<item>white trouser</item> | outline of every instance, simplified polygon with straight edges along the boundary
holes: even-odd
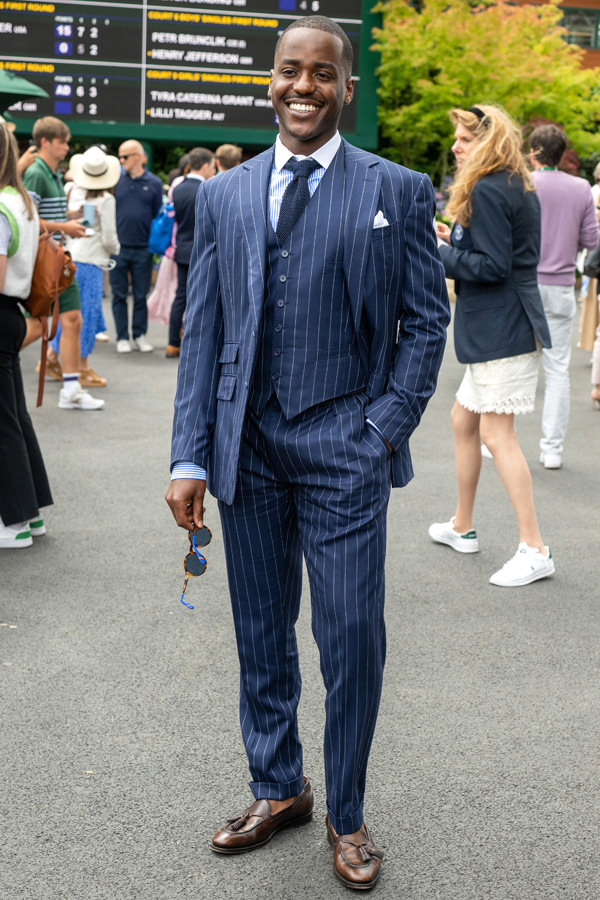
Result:
[[[562,455],[569,417],[570,389],[569,369],[571,353],[571,343],[572,325],[576,307],[574,287],[570,286],[539,284],[540,291],[552,341],[552,348],[542,350],[542,358],[545,380],[545,388],[542,419],[542,437],[539,444],[542,453]]]

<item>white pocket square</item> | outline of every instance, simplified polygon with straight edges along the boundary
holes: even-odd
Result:
[[[389,227],[389,223],[380,209],[376,215],[373,222],[373,229],[376,229],[385,227]]]

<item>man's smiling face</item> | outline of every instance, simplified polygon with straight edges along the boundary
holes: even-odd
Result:
[[[336,132],[343,107],[352,100],[354,84],[343,57],[342,41],[335,35],[316,29],[299,27],[290,30],[281,40],[277,50],[268,93],[278,118],[280,135],[285,146],[295,154],[308,155],[328,141]]]

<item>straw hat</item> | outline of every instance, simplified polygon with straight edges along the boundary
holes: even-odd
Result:
[[[16,123],[10,117],[6,112],[4,116],[0,116],[0,124],[4,124],[9,132],[13,133],[16,128]]]
[[[92,146],[83,153],[74,155],[69,162],[69,169],[76,185],[87,190],[99,190],[111,188],[118,182],[121,172],[120,162],[116,157],[108,155],[98,146]]]

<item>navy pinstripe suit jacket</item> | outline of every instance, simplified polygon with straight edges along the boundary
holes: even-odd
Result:
[[[408,442],[435,387],[450,318],[443,268],[439,258],[433,224],[436,200],[428,177],[341,142],[345,165],[326,208],[321,211],[316,233],[306,238],[317,245],[333,221],[344,222],[344,269],[370,402],[365,411],[393,447],[392,485],[403,486],[413,475]],[[273,160],[273,148],[200,186],[196,204],[196,232],[189,273],[186,321],[177,385],[171,462],[190,461],[207,469],[207,488],[220,500],[231,504],[235,491],[241,434],[261,329],[265,296],[268,201],[268,189]],[[316,371],[311,359],[316,347],[309,345],[301,349],[306,355],[306,378]],[[388,224],[374,229],[373,222],[380,211]],[[327,384],[322,397],[335,396]],[[319,402],[319,384],[314,385],[315,402]]]

